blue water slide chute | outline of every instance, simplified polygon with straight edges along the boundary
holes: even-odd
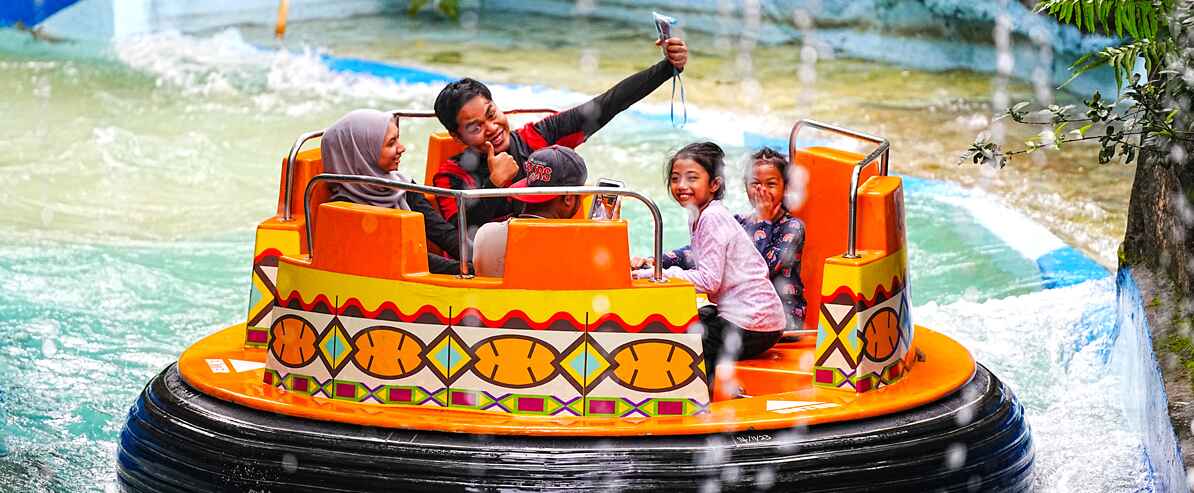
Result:
[[[61,10],[80,1],[78,0],[6,0],[0,3],[0,27],[10,26],[19,22],[26,26],[34,26]]]

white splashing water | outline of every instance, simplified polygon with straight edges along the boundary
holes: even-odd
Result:
[[[916,323],[943,332],[969,348],[979,362],[987,366],[1014,391],[1024,407],[1033,432],[1037,492],[1146,491],[1153,487],[1143,452],[1142,437],[1127,426],[1123,400],[1128,391],[1112,352],[1115,342],[1115,285],[1111,278],[1073,286],[983,302],[961,301],[948,305],[926,304],[913,309]]]

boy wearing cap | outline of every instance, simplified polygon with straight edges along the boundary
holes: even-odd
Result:
[[[587,178],[587,168],[582,158],[572,149],[558,145],[553,145],[533,152],[526,160],[523,167],[525,178],[510,185],[511,188],[582,186]],[[473,251],[473,261],[476,274],[480,276],[503,277],[509,220],[485,223],[476,233]],[[554,219],[574,217],[581,206],[581,195],[518,195],[513,197],[524,208],[516,217],[523,218]]]

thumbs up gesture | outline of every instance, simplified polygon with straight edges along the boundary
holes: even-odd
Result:
[[[496,187],[506,187],[511,184],[518,171],[518,165],[512,156],[505,152],[495,154],[493,146],[491,142],[485,142],[486,154],[487,161],[490,172],[490,180]]]

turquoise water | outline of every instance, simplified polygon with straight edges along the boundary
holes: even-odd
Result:
[[[258,49],[235,30],[198,35],[161,34],[106,46],[42,45],[17,32],[0,30],[0,114],[22,116],[0,119],[0,197],[10,210],[0,218],[0,479],[0,491],[83,491],[113,488],[116,440],[125,414],[144,383],[198,337],[241,320],[246,308],[253,225],[274,212],[280,160],[297,134],[324,126],[353,107],[428,109],[438,88],[328,72],[314,50],[278,53]],[[1037,487],[1043,491],[1116,491],[1150,488],[1138,437],[1122,423],[1122,412],[1108,388],[1121,384],[1103,370],[1106,350],[1081,338],[1087,326],[1100,326],[1114,295],[1109,281],[1041,292],[1037,268],[955,206],[912,188],[905,197],[916,321],[956,337],[1011,385],[1026,406],[1037,442]],[[619,117],[581,149],[594,176],[613,176],[650,195],[664,209],[667,248],[685,243],[684,212],[664,195],[661,167],[669,152],[697,138],[689,131],[628,115]],[[565,106],[584,97],[563,87],[541,93],[500,86],[495,97],[503,106]],[[401,166],[421,178],[425,135],[438,125],[428,121],[403,124],[403,140],[414,147]],[[649,251],[643,209],[627,205],[636,254]],[[740,211],[745,205],[740,183],[730,179],[730,207]],[[748,149],[727,145],[736,177]]]

